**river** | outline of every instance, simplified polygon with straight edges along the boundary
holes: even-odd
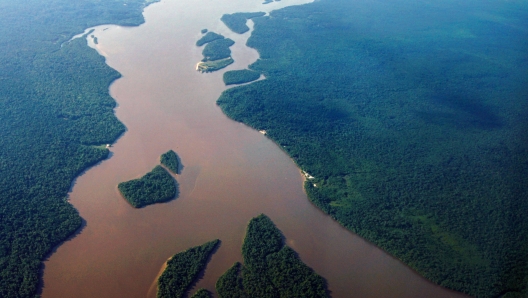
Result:
[[[111,85],[110,92],[117,102],[116,115],[127,126],[127,131],[111,148],[111,157],[76,179],[69,198],[87,224],[76,236],[59,246],[45,263],[42,297],[155,297],[157,276],[168,258],[178,252],[217,238],[223,242],[207,266],[205,274],[192,292],[201,286],[213,291],[218,277],[236,261],[241,261],[241,246],[247,224],[251,218],[261,213],[267,214],[284,234],[288,245],[298,252],[302,260],[327,280],[333,297],[463,297],[463,295],[444,289],[425,280],[396,259],[342,227],[310,203],[302,189],[303,177],[291,159],[276,145],[259,132],[227,118],[215,103],[221,92],[226,88],[222,81],[222,71],[206,74],[195,71],[195,65],[202,58],[201,51],[194,43],[201,37],[200,30],[206,28],[236,40],[232,49],[235,63],[224,70],[244,68],[258,58],[257,52],[244,46],[250,33],[240,35],[230,32],[220,21],[221,14],[250,11],[268,11],[289,5],[300,4],[306,0],[285,0],[265,5],[255,0],[166,0],[148,6],[144,12],[146,23],[138,27],[97,26],[93,34],[99,39],[96,46],[89,37],[89,44],[107,59],[107,64],[124,75]],[[181,196],[171,202],[133,209],[118,193],[117,184],[143,175],[159,163],[159,156],[171,148],[181,157],[184,168],[176,178],[180,185]]]

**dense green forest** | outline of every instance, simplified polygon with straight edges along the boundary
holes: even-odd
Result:
[[[204,289],[200,289],[194,293],[191,297],[192,298],[210,298],[211,296],[211,294],[208,290]]]
[[[234,41],[228,38],[224,38],[222,39],[217,39],[207,43],[203,49],[202,54],[205,57],[201,60],[204,62],[209,61],[213,61],[227,58],[231,56],[231,52],[230,48],[234,43]]]
[[[169,150],[169,151],[165,153],[160,156],[160,163],[166,167],[172,172],[175,174],[180,174],[180,160],[178,156],[173,150]]]
[[[192,285],[196,280],[198,274],[204,270],[209,260],[210,256],[218,245],[220,241],[218,239],[206,243],[200,246],[194,247],[175,255],[168,261],[165,269],[158,280],[158,288],[157,297],[162,298],[175,298],[184,297]],[[200,293],[198,297],[208,297],[208,292],[204,293]]]
[[[246,24],[248,19],[264,16],[266,14],[263,12],[248,12],[246,13],[241,13],[225,14],[221,17],[221,21],[231,30],[236,33],[241,34],[245,33],[245,32],[249,31],[249,27]]]
[[[224,68],[233,63],[234,63],[234,60],[230,57],[227,58],[213,61],[201,62],[199,62],[197,66],[197,70],[203,72],[212,72]]]
[[[242,253],[244,260],[244,267],[240,263],[236,263],[222,275],[216,283],[216,287],[219,297],[229,298],[246,297],[328,297],[325,280],[302,262],[292,249],[284,245],[282,234],[268,217],[263,214],[250,220],[242,248]]]
[[[323,0],[272,12],[270,17],[254,18],[255,28],[247,44],[259,51],[261,59],[249,67],[265,75],[267,79],[229,89],[219,98],[218,104],[229,117],[263,131],[292,157],[301,169],[316,177],[306,181],[305,188],[311,201],[346,227],[397,257],[427,278],[441,285],[479,297],[528,296],[528,102],[528,43],[528,8],[525,1],[487,2],[486,7],[477,1],[442,1],[428,2],[401,0],[386,2],[335,0]]]
[[[260,78],[260,73],[252,70],[244,69],[242,70],[236,70],[228,71],[223,74],[223,80],[226,85],[239,84],[247,83],[253,81],[254,81]]]
[[[202,46],[207,43],[214,41],[215,40],[222,39],[226,38],[223,35],[215,33],[216,32],[206,32],[206,34],[196,42],[197,47],[198,46]],[[204,30],[206,30],[205,28]]]
[[[118,188],[122,195],[130,204],[136,208],[140,208],[155,203],[165,202],[176,197],[178,193],[178,185],[174,178],[169,173],[166,169],[159,165],[150,172],[144,175],[143,177],[120,183],[119,183]]]
[[[146,4],[143,0],[135,0],[103,2],[92,0],[69,1],[61,0],[40,1],[34,0],[23,1],[3,0],[0,4],[0,155],[0,271],[0,297],[33,297],[37,287],[41,262],[52,248],[80,228],[81,219],[77,212],[67,201],[67,194],[74,178],[87,168],[106,158],[110,152],[95,145],[111,143],[124,131],[124,127],[115,117],[113,111],[115,103],[108,93],[108,85],[120,75],[106,65],[103,58],[87,46],[84,38],[65,43],[73,36],[92,26],[109,23],[133,26],[143,22],[142,11]]]
[[[237,262],[221,276],[216,283],[215,287],[219,297],[242,298],[247,298],[246,294],[244,291],[242,278],[240,275],[241,266],[243,266],[238,262]]]
[[[234,61],[231,57],[231,52],[230,48],[234,43],[234,41],[219,34],[212,32],[207,32],[203,37],[196,42],[197,47],[206,44],[202,52],[204,57],[201,62],[197,64],[197,70],[204,72],[210,72],[218,70],[223,68],[233,63]]]

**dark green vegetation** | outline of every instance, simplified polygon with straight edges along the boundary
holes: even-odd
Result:
[[[200,289],[191,296],[191,298],[209,298],[211,297],[211,293],[208,290],[204,289]]]
[[[304,185],[310,199],[323,210],[348,228],[399,258],[427,278],[441,285],[480,297],[493,297],[502,294],[528,296],[528,111],[528,59],[527,55],[528,9],[524,2],[494,2],[484,7],[475,1],[438,1],[426,3],[414,0],[382,2],[335,0],[323,0],[272,12],[270,17],[256,18],[254,31],[247,44],[257,49],[262,58],[250,67],[264,74],[268,79],[226,90],[217,102],[229,117],[263,130],[293,158],[300,167],[315,177]]]
[[[197,46],[201,46],[212,41],[220,39],[224,39],[225,37],[221,35],[214,32],[207,32],[203,37],[199,39],[196,43]]]
[[[231,30],[236,33],[241,34],[245,33],[245,32],[249,31],[249,27],[246,24],[247,20],[252,18],[264,16],[266,14],[263,12],[255,12],[251,13],[243,13],[225,14],[221,17],[221,21]]]
[[[203,72],[210,72],[218,70],[223,68],[233,63],[234,61],[231,57],[231,50],[228,48],[234,44],[234,40],[223,38],[225,37],[221,35],[213,32],[209,32],[196,42],[197,46],[202,46],[200,45],[206,44],[202,52],[204,57],[201,62],[197,64],[197,70]]]
[[[241,265],[238,261],[233,266],[224,273],[218,280],[215,286],[219,297],[224,297],[239,298],[246,297],[243,287],[243,283],[242,278],[240,275]]]
[[[254,81],[260,78],[260,73],[252,70],[245,69],[243,70],[238,70],[228,71],[223,74],[223,80],[226,85],[237,84],[247,83],[253,81]]]
[[[198,63],[197,70],[203,72],[210,72],[218,70],[223,68],[233,63],[234,61],[231,57],[231,50],[228,48],[233,45],[234,41],[223,36],[212,32],[209,32],[199,40],[195,43],[199,46],[206,44],[202,52],[203,56],[202,62]]]
[[[176,182],[173,178],[162,166],[158,165],[150,172],[138,179],[131,180],[126,182],[119,183],[118,188],[122,195],[130,204],[136,208],[140,208],[155,203],[165,202],[174,198],[178,192],[178,187]]]
[[[203,49],[202,53],[204,57],[202,60],[203,62],[220,60],[221,59],[229,58],[231,54],[231,50],[228,48],[234,44],[234,41],[228,38],[224,38],[222,39],[217,39],[207,43]]]
[[[196,280],[198,274],[204,270],[206,266],[210,256],[219,243],[218,239],[199,246],[191,248],[175,255],[167,262],[167,267],[158,279],[158,290],[157,297],[162,298],[173,298],[184,297],[184,296]],[[207,297],[208,292],[202,293],[198,297]]]
[[[124,131],[124,127],[113,115],[115,103],[108,93],[108,85],[120,75],[106,65],[103,58],[87,46],[85,38],[66,43],[73,35],[83,32],[87,27],[109,23],[133,26],[144,22],[141,13],[145,3],[137,0],[119,1],[103,2],[87,0],[75,1],[58,0],[50,1],[0,1],[0,153],[0,257],[0,297],[33,297],[37,286],[41,261],[51,249],[77,230],[81,225],[81,219],[77,211],[65,200],[73,179],[85,169],[106,158],[110,151],[94,145],[111,143]]]
[[[227,298],[238,297],[328,297],[325,280],[303,263],[292,249],[284,245],[282,234],[268,217],[263,214],[250,220],[242,249],[242,253],[244,260],[244,267],[237,263],[219,278],[216,287],[219,296]]]
[[[160,163],[165,166],[171,171],[176,174],[180,174],[180,160],[176,153],[172,150],[169,150],[169,151],[161,155],[160,159]]]

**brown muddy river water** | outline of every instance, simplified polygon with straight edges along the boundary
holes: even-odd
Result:
[[[303,180],[299,170],[288,156],[262,134],[227,118],[214,103],[225,88],[222,79],[222,71],[206,74],[195,71],[195,65],[201,58],[201,48],[194,46],[204,28],[223,34],[237,42],[232,49],[236,63],[223,70],[244,68],[258,58],[257,52],[244,46],[249,34],[239,35],[230,32],[220,21],[221,14],[250,11],[268,11],[289,5],[300,4],[306,0],[286,0],[265,5],[255,0],[171,0],[151,5],[145,11],[146,24],[132,28],[101,26],[93,33],[98,39],[97,49],[123,77],[111,85],[110,92],[118,103],[117,116],[129,129],[111,149],[112,156],[77,179],[69,198],[87,223],[80,233],[60,246],[45,263],[43,297],[156,297],[156,279],[166,260],[175,253],[217,238],[223,242],[208,264],[204,277],[195,288],[204,287],[214,292],[214,285],[218,277],[236,261],[241,261],[241,246],[248,220],[261,213],[268,215],[285,235],[287,244],[298,252],[302,260],[327,279],[333,297],[462,297],[462,295],[431,284],[394,258],[343,228],[309,202],[302,188]],[[182,173],[176,177],[180,185],[181,197],[170,202],[135,210],[118,193],[117,184],[143,175],[159,163],[159,155],[170,149],[176,150],[184,166]]]

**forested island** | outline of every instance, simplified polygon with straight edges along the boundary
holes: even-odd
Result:
[[[230,47],[234,44],[234,41],[228,38],[222,38],[224,39],[219,39],[206,43],[206,44],[202,52],[203,56],[202,62],[213,61],[228,58],[230,57],[231,53]]]
[[[206,32],[206,34],[196,42],[197,47],[198,46],[202,46],[207,43],[214,41],[215,40],[222,39],[226,38],[223,35],[215,33],[216,32]]]
[[[108,85],[121,75],[105,64],[104,58],[87,46],[85,37],[67,42],[73,36],[92,26],[111,23],[126,26],[134,26],[143,23],[142,9],[151,1],[137,0],[117,1],[100,3],[92,0],[80,1],[55,0],[52,4],[48,1],[2,1],[0,12],[0,128],[2,135],[0,145],[0,234],[0,297],[35,297],[42,261],[54,246],[58,244],[81,227],[81,219],[78,213],[66,200],[73,179],[87,168],[108,157],[109,151],[100,145],[111,143],[126,130],[113,113],[115,102],[108,93]]]
[[[224,298],[241,297],[328,297],[328,293],[325,280],[302,262],[292,249],[284,245],[283,236],[270,219],[262,214],[251,220],[248,226],[242,248],[244,264],[236,263],[221,276],[216,284],[216,289],[219,296]]]
[[[245,70],[240,70],[226,71],[223,75],[223,80],[226,85],[241,84],[251,82],[256,80],[260,78],[260,73],[252,70],[244,69]]]
[[[169,151],[165,153],[160,156],[160,163],[169,169],[169,170],[175,174],[180,174],[180,166],[181,168],[180,160],[178,156],[173,150],[169,150]]]
[[[168,173],[166,169],[159,165],[150,172],[144,175],[143,177],[120,183],[119,183],[118,188],[120,192],[129,203],[136,208],[139,208],[156,203],[165,202],[170,200],[176,197],[178,193],[178,185],[174,178]]]
[[[249,27],[247,25],[247,20],[252,18],[264,16],[266,14],[263,12],[254,12],[250,13],[241,13],[225,14],[221,17],[221,21],[231,30],[236,33],[241,34],[245,33],[245,32],[249,31]]]
[[[242,249],[244,265],[237,262],[220,277],[215,286],[220,298],[232,298],[253,297],[257,298],[272,297],[329,297],[325,280],[302,262],[296,253],[290,248],[284,245],[283,235],[268,217],[262,214],[249,221]],[[215,240],[199,246],[194,247],[173,256],[167,263],[166,268],[158,279],[158,290],[157,297],[161,298],[170,297],[184,297],[187,293],[199,274],[204,270],[214,249],[218,246],[219,240]],[[204,289],[199,289],[192,297],[197,298],[210,297],[211,293]]]
[[[223,68],[233,63],[234,61],[231,57],[231,52],[230,48],[234,43],[234,41],[219,34],[209,31],[200,39],[196,43],[197,46],[201,46],[205,44],[202,54],[204,57],[201,62],[198,63],[196,67],[197,70],[203,72],[210,72],[218,70]]]
[[[433,282],[478,297],[528,297],[528,167],[528,128],[526,53],[528,7],[521,2],[494,3],[484,8],[477,3],[400,1],[387,3],[339,0],[323,0],[271,12],[269,17],[254,18],[255,27],[247,45],[258,50],[261,58],[249,68],[266,75],[266,80],[227,89],[217,103],[229,117],[263,131],[292,157],[300,168],[314,176],[305,182],[305,188],[311,201],[347,228],[387,251]]]
[[[198,274],[204,270],[209,260],[210,256],[218,245],[221,242],[217,239],[196,247],[191,248],[183,252],[176,254],[170,259],[167,262],[166,268],[158,279],[158,287],[157,298],[177,298],[184,297],[192,285],[196,280]],[[201,298],[202,297],[209,297],[209,292],[205,290],[199,290],[193,297]]]

